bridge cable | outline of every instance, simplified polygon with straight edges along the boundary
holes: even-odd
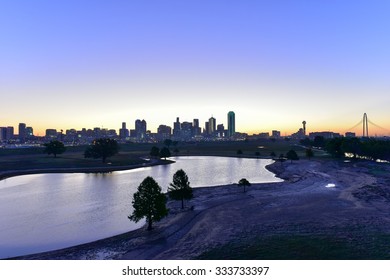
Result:
[[[378,125],[374,123],[368,119],[368,122],[376,127],[386,131],[387,132],[389,132],[390,134],[390,130],[389,130]]]
[[[360,120],[357,124],[347,130],[348,131],[350,131],[361,125],[363,122],[363,120]]]

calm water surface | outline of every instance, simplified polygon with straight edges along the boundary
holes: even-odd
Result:
[[[172,159],[177,162],[172,164],[101,174],[42,174],[13,177],[0,182],[0,258],[4,258],[58,249],[88,242],[122,233],[139,228],[143,224],[130,222],[127,217],[132,211],[131,203],[133,194],[139,185],[146,176],[152,176],[166,192],[173,175],[179,169],[183,169],[187,174],[192,187],[213,186],[233,183],[237,183],[242,178],[246,178],[251,182],[277,182],[282,181],[264,168],[272,160],[217,157],[177,157]]]

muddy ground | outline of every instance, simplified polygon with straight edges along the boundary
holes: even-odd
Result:
[[[272,239],[275,244],[282,244],[286,238],[298,237],[307,240],[317,236],[320,243],[339,242],[355,247],[346,253],[342,250],[337,251],[336,255],[329,255],[333,259],[390,259],[390,249],[386,238],[390,237],[390,165],[364,161],[360,162],[350,162],[327,160],[300,160],[293,162],[275,163],[268,168],[286,181],[279,183],[253,184],[244,193],[242,188],[236,185],[194,189],[194,198],[187,202],[184,210],[180,209],[181,203],[177,201],[169,201],[170,215],[154,225],[154,230],[147,232],[145,227],[135,231],[87,244],[51,252],[21,257],[23,259],[184,259],[211,258],[224,259],[247,258],[288,259],[296,255],[286,254],[272,255],[275,246],[260,253],[256,253],[260,247],[268,248],[268,241]],[[296,259],[320,259],[329,257],[310,249],[314,254],[297,252]],[[297,250],[302,252],[302,247],[313,246],[304,244],[299,247],[283,248],[284,252]],[[380,240],[384,235],[385,241]]]

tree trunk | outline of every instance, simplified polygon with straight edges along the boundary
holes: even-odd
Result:
[[[148,226],[147,230],[149,231],[152,230],[152,219],[148,219],[147,223],[148,221]]]
[[[180,208],[184,209],[184,199],[182,197],[182,207]]]

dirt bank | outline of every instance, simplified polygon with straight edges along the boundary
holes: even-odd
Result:
[[[156,224],[154,231],[148,232],[144,228],[114,237],[91,243],[66,249],[23,257],[23,259],[195,259],[211,250],[232,243],[246,243],[257,237],[287,235],[298,235],[310,236],[317,235],[336,236],[359,241],[359,236],[373,232],[390,235],[390,189],[390,169],[388,165],[365,162],[355,163],[347,163],[340,161],[300,160],[295,162],[275,163],[267,168],[286,180],[280,183],[253,184],[246,193],[236,185],[194,189],[194,199],[188,202],[184,211],[180,210],[180,203],[176,201],[169,201],[167,206],[171,209],[169,216]]]

